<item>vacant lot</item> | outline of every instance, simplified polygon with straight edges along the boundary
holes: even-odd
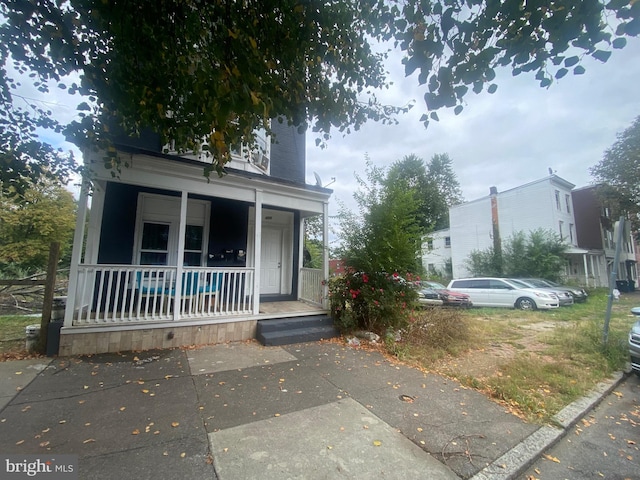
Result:
[[[402,359],[419,365],[425,369],[452,377],[471,387],[479,389],[495,399],[506,404],[515,412],[532,421],[545,421],[567,404],[579,397],[616,371],[626,369],[627,357],[627,336],[634,319],[629,309],[640,304],[640,292],[625,294],[613,304],[607,344],[603,344],[603,329],[608,296],[606,290],[593,291],[587,303],[550,311],[526,312],[508,309],[472,309],[463,311],[445,312],[435,309],[425,311],[411,332],[411,339],[394,347],[397,355]]]

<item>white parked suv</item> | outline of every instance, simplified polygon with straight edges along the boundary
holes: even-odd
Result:
[[[452,280],[447,288],[451,290],[468,294],[474,306],[518,308],[522,310],[551,309],[559,307],[559,301],[556,295],[549,291],[533,288],[524,288],[520,285],[515,284],[507,279],[488,277],[481,278],[468,278]]]

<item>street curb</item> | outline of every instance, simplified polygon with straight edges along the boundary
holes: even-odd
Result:
[[[556,414],[552,419],[561,427],[544,426],[537,430],[517,445],[468,480],[510,480],[514,479],[530,466],[547,450],[563,437],[568,431],[574,425],[599,403],[629,375],[619,371],[609,380],[598,384],[589,394],[575,401]]]

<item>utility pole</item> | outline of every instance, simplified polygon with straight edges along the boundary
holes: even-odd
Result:
[[[623,216],[621,216],[614,229],[616,245],[613,264],[609,284],[609,294],[605,318],[603,333],[603,345],[606,346],[608,339],[610,319],[613,299],[613,291],[616,286],[617,273],[620,255],[625,228],[625,220]]]

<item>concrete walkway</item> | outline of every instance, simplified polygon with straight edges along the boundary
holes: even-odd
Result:
[[[493,479],[512,478],[564,432],[563,428],[531,426],[479,393],[446,378],[397,364],[376,353],[332,343],[312,343],[278,347],[262,347],[255,343],[237,343],[193,349],[0,362],[0,454],[78,455],[80,479],[284,479],[382,478],[393,479]],[[570,425],[616,384],[614,379],[564,413],[563,425]]]

